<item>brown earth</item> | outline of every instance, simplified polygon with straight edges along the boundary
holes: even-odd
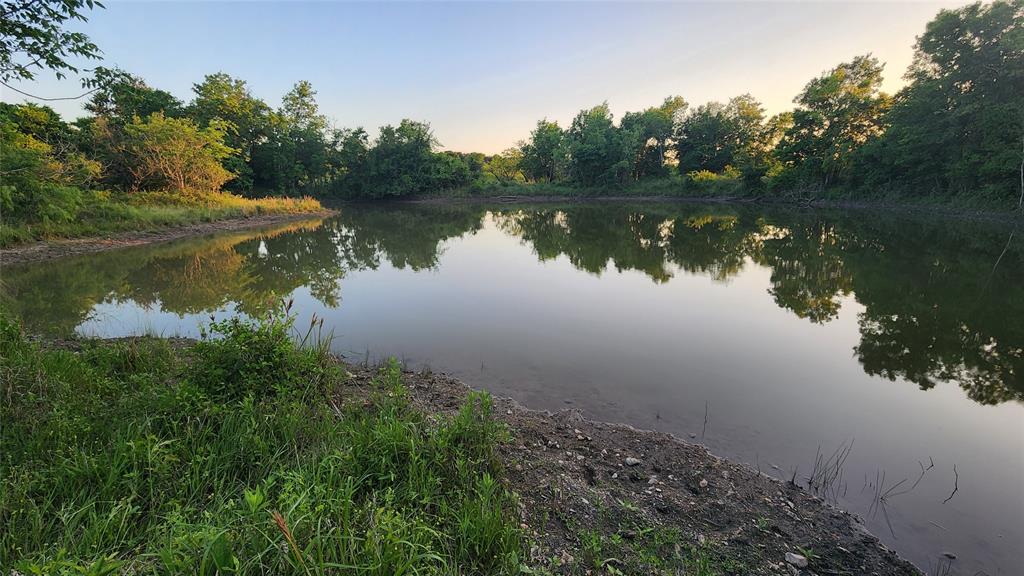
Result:
[[[588,421],[575,409],[553,413],[528,410],[510,399],[494,398],[494,415],[509,427],[512,439],[502,447],[501,458],[512,489],[519,495],[523,526],[535,541],[530,562],[559,574],[697,574],[714,573],[756,575],[918,575],[922,572],[877,541],[857,517],[832,506],[795,485],[714,456],[703,447],[683,441],[667,434],[640,430],[628,426]],[[444,375],[406,371],[403,380],[418,406],[432,414],[456,412],[470,389],[461,382]],[[353,390],[369,390],[373,369],[350,367]],[[786,562],[787,552],[806,556],[809,564],[801,569]],[[704,573],[693,562],[695,556],[707,562]]]

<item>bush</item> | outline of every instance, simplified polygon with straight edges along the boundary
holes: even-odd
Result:
[[[743,190],[743,183],[739,171],[728,165],[720,174],[705,170],[694,171],[687,173],[686,188],[700,195],[713,196],[724,196],[740,194]]]
[[[220,400],[239,400],[248,396],[261,397],[290,394],[318,388],[328,367],[328,355],[325,347],[304,348],[296,345],[291,338],[294,326],[294,318],[280,314],[272,314],[260,322],[255,323],[236,318],[211,323],[209,330],[203,329],[203,339],[193,346],[194,365],[188,380],[213,398]]]

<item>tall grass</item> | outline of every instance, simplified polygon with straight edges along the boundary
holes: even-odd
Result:
[[[64,221],[39,221],[27,222],[5,219],[0,227],[0,248],[34,240],[96,236],[126,231],[147,230],[228,219],[274,214],[294,214],[314,212],[324,209],[314,198],[280,198],[274,197],[251,199],[220,192],[185,196],[168,193],[150,192],[124,196],[114,196],[101,192],[92,192],[83,196],[74,218]]]
[[[286,321],[252,324],[237,322],[214,325],[207,339],[186,351],[175,350],[163,340],[85,341],[79,350],[47,349],[27,339],[17,326],[0,318],[0,408],[2,451],[0,463],[0,572],[59,574],[143,573],[148,574],[488,574],[517,572],[525,544],[517,526],[515,497],[504,487],[495,449],[507,433],[492,417],[489,396],[473,394],[455,417],[428,417],[413,406],[394,360],[382,366],[369,391],[345,384],[344,369],[313,342],[301,347],[288,337]],[[253,358],[270,358],[255,367]]]

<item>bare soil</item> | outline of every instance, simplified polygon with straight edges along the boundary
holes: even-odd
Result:
[[[714,573],[754,575],[916,575],[922,572],[879,542],[856,516],[840,510],[796,486],[715,456],[702,447],[663,433],[639,430],[629,426],[589,421],[575,408],[554,413],[529,410],[510,399],[495,398],[495,417],[509,426],[512,439],[501,448],[501,459],[512,489],[519,495],[523,526],[537,543],[530,552],[532,563],[561,574],[671,574]],[[432,415],[456,412],[470,389],[462,382],[441,374],[406,372],[403,378],[417,405]],[[350,385],[367,390],[375,370],[350,366]],[[786,561],[786,552],[804,555],[809,564],[801,569]],[[703,556],[713,569],[700,573],[692,563],[693,556]]]
[[[126,247],[143,245],[220,232],[255,228],[278,223],[328,216],[335,213],[325,209],[324,211],[288,214],[276,214],[219,220],[176,227],[166,227],[142,231],[129,231],[115,234],[105,237],[91,237],[70,239],[46,240],[12,247],[0,250],[0,264],[7,265],[51,260],[73,255],[92,253]]]

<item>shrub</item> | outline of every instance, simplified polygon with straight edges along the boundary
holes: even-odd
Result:
[[[238,400],[250,395],[256,398],[294,393],[317,388],[322,381],[328,364],[325,347],[304,348],[297,346],[291,338],[295,318],[275,312],[259,322],[250,322],[236,317],[213,323],[202,332],[203,339],[192,347],[194,365],[188,380],[212,397],[221,400]]]

